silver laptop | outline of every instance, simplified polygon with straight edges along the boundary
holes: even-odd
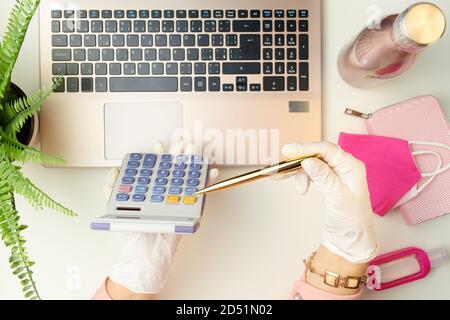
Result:
[[[276,161],[282,144],[294,141],[315,141],[321,139],[321,0],[200,1],[160,0],[99,1],[75,0],[71,1],[42,1],[40,8],[40,42],[41,86],[48,85],[54,77],[63,76],[64,82],[45,103],[40,114],[42,150],[64,158],[68,166],[81,167],[115,166],[120,164],[124,154],[131,152],[148,152],[156,141],[168,142],[179,136],[203,149],[213,164],[241,165],[262,164]]]

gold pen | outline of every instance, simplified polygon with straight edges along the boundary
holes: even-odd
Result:
[[[217,183],[196,192],[192,195],[199,195],[230,188],[246,183],[267,177],[272,175],[291,172],[301,169],[301,165],[303,161],[308,158],[317,158],[321,159],[321,154],[315,154],[313,155],[305,156],[289,159],[272,166],[265,167],[265,168],[246,173]]]

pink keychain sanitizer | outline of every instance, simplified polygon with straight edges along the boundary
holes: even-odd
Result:
[[[369,267],[369,277],[373,277],[375,268],[379,271],[376,275],[376,285],[370,285],[374,290],[381,291],[395,287],[424,278],[429,274],[432,268],[440,266],[444,264],[448,261],[448,256],[447,251],[443,248],[438,248],[427,252],[419,248],[413,247],[403,249],[381,255],[370,262]]]

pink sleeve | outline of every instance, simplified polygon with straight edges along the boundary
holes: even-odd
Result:
[[[352,295],[337,295],[329,293],[314,287],[305,281],[305,275],[303,274],[299,280],[295,283],[291,295],[291,299],[300,300],[356,300],[361,299],[362,294],[363,290],[356,294]]]
[[[92,298],[90,299],[93,300],[112,300],[112,299],[109,295],[106,289],[106,279],[102,284],[100,288],[98,288],[96,292]]]

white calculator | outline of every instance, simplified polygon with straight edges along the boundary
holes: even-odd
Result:
[[[181,155],[142,153],[132,153],[126,155],[123,162],[108,203],[105,215],[91,222],[91,229],[97,230],[147,233],[195,233],[199,225],[204,204],[204,195],[194,196],[195,192],[205,187],[208,171],[208,158],[202,155]]]

